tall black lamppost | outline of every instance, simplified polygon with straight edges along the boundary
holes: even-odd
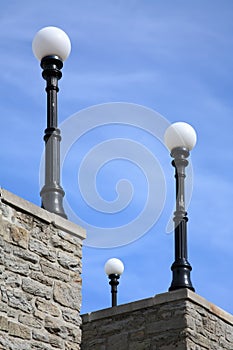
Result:
[[[189,151],[192,150],[196,143],[196,132],[188,123],[178,122],[169,126],[165,133],[165,142],[170,151],[173,158],[172,164],[175,168],[176,190],[176,209],[174,213],[174,219],[175,260],[171,267],[173,278],[169,291],[170,291],[182,288],[187,288],[194,291],[190,277],[190,273],[192,268],[188,261],[187,246],[187,223],[188,219],[185,207],[185,170],[188,164]]]
[[[115,306],[117,306],[117,287],[119,283],[119,279],[124,270],[124,266],[121,260],[114,258],[110,258],[106,263],[104,268],[105,270],[105,272],[108,276],[110,280],[109,284],[111,285],[112,303],[112,307]]]
[[[58,129],[57,106],[58,81],[62,76],[61,70],[63,66],[63,62],[68,58],[71,48],[71,44],[69,38],[65,32],[58,28],[54,27],[45,27],[38,32],[35,36],[32,45],[33,52],[37,59],[41,62],[41,66],[43,70],[42,75],[46,81],[47,103],[47,126],[44,137],[45,145],[45,183],[40,193],[42,201],[42,207],[49,211],[57,214],[67,219],[63,206],[63,198],[65,193],[60,183],[60,143],[61,139],[60,130]]]

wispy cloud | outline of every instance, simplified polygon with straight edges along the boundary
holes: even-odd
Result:
[[[72,43],[72,52],[64,66],[59,95],[59,121],[63,120],[84,107],[105,102],[118,101],[134,102],[156,110],[172,121],[185,120],[194,126],[198,133],[198,143],[192,154],[194,170],[194,190],[189,212],[190,219],[189,226],[190,230],[189,243],[191,255],[190,260],[195,262],[194,275],[200,290],[204,293],[208,289],[206,297],[232,312],[233,308],[231,298],[224,302],[220,294],[230,295],[233,286],[225,271],[226,259],[230,265],[232,240],[232,202],[233,190],[232,175],[233,170],[232,147],[233,110],[232,99],[233,81],[231,76],[233,56],[233,26],[232,22],[233,4],[230,0],[223,3],[198,0],[194,2],[179,1],[175,4],[168,0],[162,2],[122,1],[71,1],[57,5],[57,1],[22,2],[9,1],[2,4],[0,16],[1,61],[1,101],[0,105],[2,146],[0,150],[1,166],[1,182],[5,187],[30,200],[39,203],[38,172],[43,143],[42,138],[46,120],[44,82],[41,76],[40,64],[32,55],[31,42],[36,31],[47,25],[55,25],[64,29],[70,36]],[[103,250],[84,248],[84,312],[96,308],[107,306],[106,299],[109,295],[107,280],[102,271],[103,264],[112,254],[125,259],[126,269],[122,282],[122,300],[126,301],[141,297],[146,297],[168,288],[173,252],[172,235],[165,235],[165,228],[174,204],[174,187],[173,170],[170,166],[169,152],[154,147],[155,156],[159,151],[159,161],[166,175],[168,194],[166,205],[160,219],[150,232],[131,245],[117,249]],[[111,182],[115,169],[109,168],[99,185],[110,196]],[[207,269],[221,269],[221,283],[216,283],[216,275],[210,273],[206,279]],[[145,145],[150,143],[145,135],[141,139],[136,131],[134,137]],[[66,175],[75,176],[70,162]],[[99,299],[92,304],[94,287]],[[223,261],[216,260],[220,250],[224,256]],[[136,209],[140,207],[142,196],[137,197]],[[70,188],[67,192],[75,199],[75,192]],[[136,181],[136,188],[142,191],[140,183]],[[95,138],[97,142],[102,140],[96,133]],[[144,286],[140,291],[137,287],[138,283]],[[155,281],[151,281],[151,275],[155,274]],[[139,260],[141,269],[136,266]],[[226,286],[221,289],[222,282]]]

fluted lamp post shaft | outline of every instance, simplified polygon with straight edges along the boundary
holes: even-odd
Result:
[[[172,150],[171,155],[174,159],[171,164],[175,167],[176,191],[176,210],[174,214],[174,220],[175,260],[171,268],[173,275],[172,282],[169,291],[182,288],[188,288],[194,291],[191,281],[190,276],[190,272],[192,268],[188,261],[187,246],[187,223],[188,219],[186,210],[185,209],[185,189],[184,185],[185,181],[185,168],[188,164],[187,158],[189,155],[189,151],[185,148],[176,148]]]
[[[57,214],[67,219],[63,206],[63,198],[65,193],[60,184],[60,142],[61,140],[60,131],[57,125],[57,94],[59,90],[58,85],[58,81],[62,76],[61,69],[63,65],[62,61],[56,56],[47,56],[42,59],[41,66],[43,69],[42,75],[47,83],[46,89],[47,95],[47,127],[45,130],[44,142],[45,140],[45,184],[40,193],[42,201],[42,207],[49,211]]]

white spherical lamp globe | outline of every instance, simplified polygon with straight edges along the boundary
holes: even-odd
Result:
[[[37,32],[33,40],[32,45],[32,49],[34,54],[36,58],[40,61],[46,56],[55,55],[59,57],[63,62],[67,59],[70,53],[71,49],[71,43],[69,38],[67,34],[59,28],[50,26],[43,28]]]
[[[124,269],[124,265],[121,260],[120,260],[116,258],[110,258],[106,263],[104,268],[105,272],[108,276],[112,274],[122,275],[121,274],[123,273]]]
[[[175,148],[180,147],[184,147],[188,149],[189,151],[193,149],[195,145],[197,140],[197,136],[195,131],[193,127],[187,123],[183,122],[177,122],[175,123],[170,125],[167,129],[164,135],[164,141],[168,149],[171,151]]]

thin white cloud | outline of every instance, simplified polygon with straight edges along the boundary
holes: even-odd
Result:
[[[37,146],[42,147],[42,139],[46,116],[44,82],[41,76],[41,70],[31,51],[31,41],[36,31],[47,25],[61,26],[70,36],[72,41],[72,52],[64,67],[59,96],[59,118],[65,118],[83,107],[110,100],[135,102],[156,109],[171,120],[186,120],[197,128],[199,141],[192,153],[194,169],[194,193],[189,212],[190,244],[192,251],[191,259],[196,262],[195,274],[198,285],[202,285],[204,290],[209,286],[207,298],[214,299],[217,304],[223,305],[222,291],[216,282],[216,276],[208,278],[202,272],[201,262],[209,267],[207,261],[211,259],[211,269],[218,268],[224,270],[224,263],[215,259],[220,250],[230,264],[232,240],[232,171],[232,130],[233,126],[232,89],[233,85],[231,76],[233,56],[231,48],[233,39],[232,17],[233,7],[232,2],[195,1],[195,3],[180,1],[176,5],[170,1],[156,2],[126,1],[69,1],[69,5],[55,1],[22,2],[9,1],[2,4],[0,16],[1,62],[1,84],[3,91],[0,105],[2,145],[0,153],[4,184],[31,200],[35,200],[35,190],[38,186],[36,166],[41,153]],[[155,294],[162,284],[165,290],[170,278],[170,265],[172,261],[173,245],[171,237],[164,234],[163,228],[167,217],[162,220],[154,230],[130,247],[110,251],[90,250],[84,269],[88,283],[84,285],[85,307],[87,312],[94,284],[89,281],[95,277],[95,271],[102,273],[102,267],[98,267],[110,253],[123,254],[128,258],[127,265],[129,282],[124,282],[125,290],[121,289],[122,299],[127,301],[137,283],[145,284],[145,291],[140,291],[140,297],[150,296],[152,289]],[[151,288],[151,275],[167,250],[172,254],[166,256],[167,270],[156,268],[156,282]],[[108,306],[101,298],[102,290],[106,287],[106,299],[110,292],[104,275],[96,293],[101,300],[99,304]],[[135,256],[140,259],[143,276],[137,274],[134,269]],[[226,275],[224,294],[229,295],[233,284]],[[31,170],[19,165],[25,163],[25,159],[30,159]],[[233,310],[231,298],[224,305],[229,311]],[[173,202],[173,193],[169,191],[169,200]],[[200,245],[204,256],[199,255]],[[159,229],[162,234],[157,236]]]

